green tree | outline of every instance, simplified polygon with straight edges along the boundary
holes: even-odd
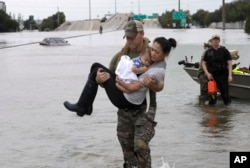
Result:
[[[0,10],[0,32],[14,32],[19,30],[19,25],[17,21],[10,19],[12,18],[8,15],[2,10]]]
[[[34,17],[30,17],[28,20],[24,21],[24,29],[29,30],[31,30],[38,29],[38,28],[37,24],[33,18]]]
[[[40,26],[40,30],[43,31],[50,31],[54,30],[58,27],[63,23],[65,22],[65,16],[63,12],[57,12],[57,13],[53,15],[48,17],[48,18],[43,20]]]
[[[247,17],[244,30],[247,34],[250,34],[250,11],[248,10],[246,16]],[[247,8],[250,9],[250,2],[247,6]]]
[[[249,10],[249,6],[250,0],[240,0],[227,4],[226,5],[226,14],[227,22],[243,21],[246,20],[246,14]]]
[[[208,26],[208,18],[209,12],[202,9],[198,10],[195,14],[192,15],[193,24],[195,25],[199,25],[197,26],[203,27],[203,28]]]
[[[173,20],[172,17],[173,12],[175,12],[175,10],[171,10],[173,11],[167,11],[160,16],[158,17],[159,23],[160,23],[162,28],[181,28],[181,20]],[[189,11],[185,11],[186,17],[186,24],[189,25],[189,23],[192,23],[192,19]],[[175,27],[172,26],[175,25]]]
[[[250,0],[238,0],[230,3],[226,3],[225,6],[226,15],[225,17],[227,22],[245,21],[246,19],[247,14],[249,10],[249,8]],[[196,13],[192,15],[193,23],[194,25],[198,25],[202,27],[206,27],[212,23],[215,22],[221,22],[222,20],[222,7],[212,12],[208,12],[201,9],[196,12]]]
[[[192,22],[192,17],[189,10],[187,10],[186,12],[185,10],[186,16],[186,23],[188,27],[189,27]]]
[[[250,34],[250,16],[248,16],[248,18],[246,20],[245,28],[244,29],[245,33]]]
[[[162,14],[162,15],[158,17],[159,23],[161,24],[162,28],[172,28],[173,21],[172,20],[172,12],[166,11],[166,12]]]

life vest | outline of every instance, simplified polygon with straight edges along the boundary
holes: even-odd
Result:
[[[235,74],[248,75],[250,75],[250,73],[248,69],[245,68],[241,68],[238,67],[234,68],[232,72]]]
[[[216,73],[224,73],[228,71],[227,65],[228,57],[232,58],[231,57],[229,52],[227,52],[226,48],[221,46],[221,47],[216,50],[212,48],[210,48],[206,51],[204,60],[207,62],[207,67],[209,72],[213,74]]]

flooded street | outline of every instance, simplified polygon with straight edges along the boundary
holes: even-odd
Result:
[[[0,144],[0,162],[1,168],[96,168],[100,167],[109,168],[121,168],[123,163],[122,152],[116,134],[117,109],[110,103],[103,89],[99,88],[94,105],[94,110],[91,116],[78,117],[64,108],[63,103],[66,99],[73,102],[78,100],[79,95],[86,81],[90,66],[94,62],[99,62],[107,66],[112,57],[124,44],[123,31],[107,32],[101,35],[96,32],[38,32],[4,33],[0,34],[0,48],[22,44],[35,43],[29,45],[0,49]],[[214,34],[219,34],[222,39],[221,44],[230,49],[238,49],[240,57],[236,62],[240,62],[240,66],[248,67],[250,63],[249,53],[250,37],[241,30],[195,29],[186,30],[152,29],[146,29],[144,34],[152,40],[157,36],[174,37],[178,43],[177,48],[172,52],[168,61],[164,90],[157,94],[158,106],[156,119],[158,123],[156,127],[156,134],[151,142],[152,164],[153,168],[160,167],[162,163],[161,157],[171,165],[175,164],[175,168],[229,168],[229,155],[231,151],[250,151],[250,109],[250,100],[243,100],[233,99],[231,106],[225,107],[220,100],[216,106],[212,107],[206,105],[202,106],[198,104],[199,85],[193,81],[177,62],[193,55],[193,62],[199,61],[203,48],[203,44]],[[46,37],[66,37],[71,46],[51,47],[41,46],[37,43]]]

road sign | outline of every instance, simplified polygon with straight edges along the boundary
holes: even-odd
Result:
[[[186,27],[186,19],[181,19],[181,27]]]
[[[186,14],[183,12],[173,12],[172,15],[172,19],[174,20],[178,20],[185,19],[186,18]]]
[[[135,20],[140,20],[148,18],[147,17],[147,15],[134,15],[133,18]]]

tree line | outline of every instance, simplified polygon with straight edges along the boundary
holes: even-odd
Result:
[[[19,30],[19,26],[18,21],[17,23],[14,19],[13,21],[10,16],[6,14],[3,10],[0,10],[0,32],[14,32]]]
[[[36,23],[36,21],[31,17],[23,22],[23,28],[20,27],[19,23],[15,20],[13,19],[2,10],[0,10],[0,32],[16,32],[21,30],[19,29],[30,30],[49,31],[53,31],[63,23],[65,22],[65,16],[63,12],[58,12],[47,18],[42,20],[41,24]]]
[[[226,3],[225,6],[226,16],[225,14],[226,21],[227,23],[231,22],[246,21],[245,27],[244,29],[246,33],[250,34],[250,0],[238,0],[230,3]],[[222,7],[212,12],[206,11],[202,9],[199,9],[195,14],[191,15],[189,10],[183,11],[186,15],[186,27],[189,27],[191,24],[200,27],[204,27],[202,28],[208,27],[211,23],[216,22],[221,22],[222,20]],[[172,17],[173,12],[177,12],[174,10],[170,11],[167,11],[160,16],[158,18],[160,23],[163,28],[180,28],[184,27],[181,24],[181,20],[173,20]]]
[[[236,0],[232,2],[225,4],[225,8],[226,14],[225,16],[227,24],[229,22],[246,21],[244,29],[246,33],[250,34],[250,0]],[[199,26],[204,28],[209,26],[212,22],[221,22],[222,18],[222,7],[212,12],[206,11],[200,8],[195,14],[191,15],[189,11],[182,11],[186,16],[186,21],[187,29],[191,25]],[[65,14],[62,12],[58,12],[50,16],[42,21],[41,24],[37,24],[33,19],[29,19],[24,22],[24,29],[29,30],[37,29],[40,31],[53,31],[63,23],[65,22]],[[19,23],[11,18],[11,17],[4,12],[5,11],[0,10],[0,32],[11,32],[20,31]],[[176,10],[168,11],[166,10],[162,15],[158,17],[158,19],[163,29],[164,28],[184,28],[180,20],[173,20],[172,15]]]

